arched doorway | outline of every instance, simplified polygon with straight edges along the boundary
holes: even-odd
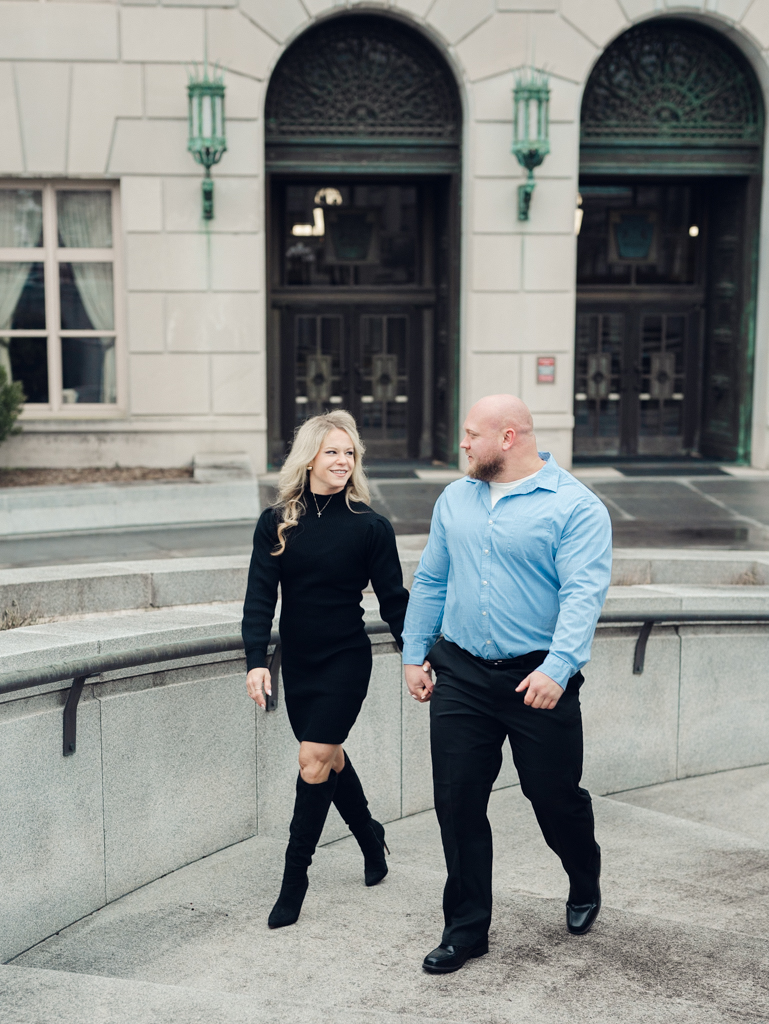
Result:
[[[269,201],[268,244],[269,430],[271,463],[280,464],[296,425],[309,416],[336,408],[348,408],[359,422],[370,460],[453,460],[455,456],[455,403],[458,332],[458,214],[461,115],[457,86],[447,65],[432,43],[399,21],[383,16],[363,14],[334,17],[305,32],[283,55],[271,79],[266,100],[266,166]]]
[[[607,49],[592,72],[584,93],[581,124],[580,179],[583,219],[578,242],[574,457],[648,457],[697,455],[723,460],[749,460],[755,308],[755,287],[762,160],[763,108],[757,80],[742,54],[721,35],[689,20],[659,19],[631,28]]]

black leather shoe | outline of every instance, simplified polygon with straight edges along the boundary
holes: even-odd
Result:
[[[601,896],[599,892],[596,902],[585,904],[573,904],[567,901],[566,908],[567,930],[572,934],[579,935],[587,933],[595,922],[601,907]]]
[[[423,962],[423,969],[430,973],[449,973],[459,970],[470,959],[488,954],[488,940],[476,946],[458,946],[442,944],[426,956]]]

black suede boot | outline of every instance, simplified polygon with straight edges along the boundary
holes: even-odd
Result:
[[[372,818],[361,782],[345,751],[345,766],[338,776],[334,800],[335,806],[355,837],[364,855],[364,877],[366,886],[376,885],[385,877],[388,872],[384,851],[390,852],[385,843],[385,831],[383,825]]]
[[[327,781],[319,784],[308,784],[299,775],[297,779],[294,813],[290,826],[290,837],[285,857],[285,868],[279,897],[268,918],[268,927],[276,928],[292,925],[297,921],[308,886],[307,872],[323,829],[337,783],[337,774],[332,770]]]

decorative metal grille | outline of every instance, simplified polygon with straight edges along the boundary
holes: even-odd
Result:
[[[460,113],[456,87],[448,68],[436,50],[427,41],[390,18],[365,15],[355,15],[332,20],[306,32],[282,57],[271,79],[266,102],[266,130],[268,139],[277,140],[292,137],[357,137],[426,139],[459,142]]]
[[[734,47],[715,33],[689,22],[661,20],[636,26],[622,35],[600,58],[587,84],[582,107],[582,141],[606,143],[627,141],[694,140],[712,144],[759,144],[762,132],[762,105],[753,75]]]

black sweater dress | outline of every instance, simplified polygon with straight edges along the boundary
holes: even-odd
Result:
[[[404,588],[393,528],[388,520],[360,502],[348,509],[344,491],[317,499],[323,514],[318,518],[311,493],[305,491],[304,502],[306,509],[297,526],[288,531],[286,548],[280,556],[270,554],[276,548],[278,519],[274,508],[265,509],[256,525],[242,627],[248,670],[266,666],[266,655],[280,582],[282,603],[279,627],[282,645],[282,670],[287,713],[297,740],[340,745],[344,742],[357,717],[368,688],[372,664],[371,644],[363,628],[362,592],[371,579],[381,612],[399,646],[409,594]]]

